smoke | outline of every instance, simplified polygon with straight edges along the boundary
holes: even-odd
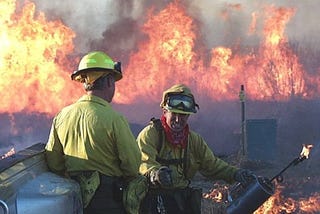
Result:
[[[290,0],[274,0],[254,1],[250,0],[226,1],[220,1],[201,0],[194,2],[191,6],[190,11],[202,22],[202,31],[206,38],[207,43],[210,47],[221,46],[229,46],[240,40],[244,45],[248,44],[257,45],[261,36],[262,21],[258,22],[256,34],[248,35],[249,27],[252,20],[252,14],[257,14],[259,18],[266,18],[260,16],[268,16],[268,14],[263,14],[264,8],[272,5],[277,7],[294,8],[296,9],[296,13],[287,25],[286,30],[289,39],[294,39],[302,43],[309,42],[316,42],[320,30],[318,22],[319,16],[317,11],[319,10],[319,3],[315,0],[308,1]],[[196,13],[192,12],[196,9],[191,8],[197,8]]]
[[[34,0],[38,11],[44,12],[49,19],[61,19],[65,24],[76,32],[77,36],[74,42],[76,45],[76,52],[81,53],[91,50],[91,44],[95,41],[100,40],[104,46],[111,46],[115,45],[114,38],[111,38],[104,32],[112,31],[114,27],[126,29],[126,27],[133,20],[137,20],[142,13],[144,7],[140,4],[144,1],[136,1],[120,0],[114,1],[110,0],[104,1],[97,0],[87,1],[81,0],[76,2],[71,0],[46,1],[40,0]],[[129,42],[125,45],[121,46],[126,48],[128,50],[133,49]],[[121,34],[116,36],[115,38],[120,38],[120,35],[126,35],[126,32],[121,32]],[[106,39],[111,39],[104,43],[103,41]],[[124,20],[128,20],[127,24]],[[117,24],[121,22],[121,25]],[[128,31],[130,28],[127,28]]]

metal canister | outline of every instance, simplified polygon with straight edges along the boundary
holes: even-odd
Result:
[[[250,184],[249,184],[241,190],[241,192],[237,198],[233,199],[232,200],[231,202],[229,198],[230,205],[227,208],[227,214],[250,214],[252,213],[260,207],[264,202],[268,200],[269,197],[273,195],[275,191],[275,187],[273,183],[268,179],[263,177],[255,177]],[[236,187],[234,191],[238,190],[237,189]]]

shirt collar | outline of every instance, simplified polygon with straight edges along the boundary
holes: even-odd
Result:
[[[104,106],[110,106],[110,103],[109,103],[105,100],[97,96],[93,95],[84,95],[76,102],[81,102],[86,101],[95,102]]]

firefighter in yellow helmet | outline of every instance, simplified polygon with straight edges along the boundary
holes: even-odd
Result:
[[[191,91],[185,84],[177,84],[164,91],[160,106],[164,112],[159,119],[152,119],[151,123],[140,132],[137,139],[142,155],[142,162],[140,168],[140,172],[147,177],[150,183],[149,191],[142,205],[142,213],[165,213],[169,214],[174,213],[201,213],[201,199],[202,193],[201,189],[191,188],[189,185],[191,180],[197,172],[210,179],[221,179],[229,183],[237,181],[242,182],[246,182],[254,176],[251,171],[234,167],[215,156],[203,138],[198,134],[190,129],[188,122],[189,116],[197,112],[199,108]]]
[[[122,193],[125,183],[139,175],[139,168],[141,160],[141,155],[134,136],[131,131],[126,118],[121,114],[112,109],[111,102],[113,98],[115,90],[115,82],[122,78],[121,66],[119,62],[114,62],[105,52],[95,51],[89,53],[82,58],[76,71],[71,75],[71,79],[82,83],[86,92],[78,101],[64,108],[54,117],[46,148],[46,157],[49,169],[54,172],[73,179],[79,182],[84,206],[84,213],[96,214],[103,213],[125,213],[125,209],[122,201]]]

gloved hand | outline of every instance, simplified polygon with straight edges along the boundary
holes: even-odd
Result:
[[[255,175],[253,172],[247,169],[241,169],[237,170],[234,176],[234,179],[238,182],[239,182],[244,185],[247,185],[254,179]]]
[[[172,170],[168,167],[167,166],[163,166],[158,169],[160,170],[156,170],[150,173],[150,177],[151,183],[155,185],[159,185],[163,187],[168,187],[172,185],[172,181],[171,174]]]

